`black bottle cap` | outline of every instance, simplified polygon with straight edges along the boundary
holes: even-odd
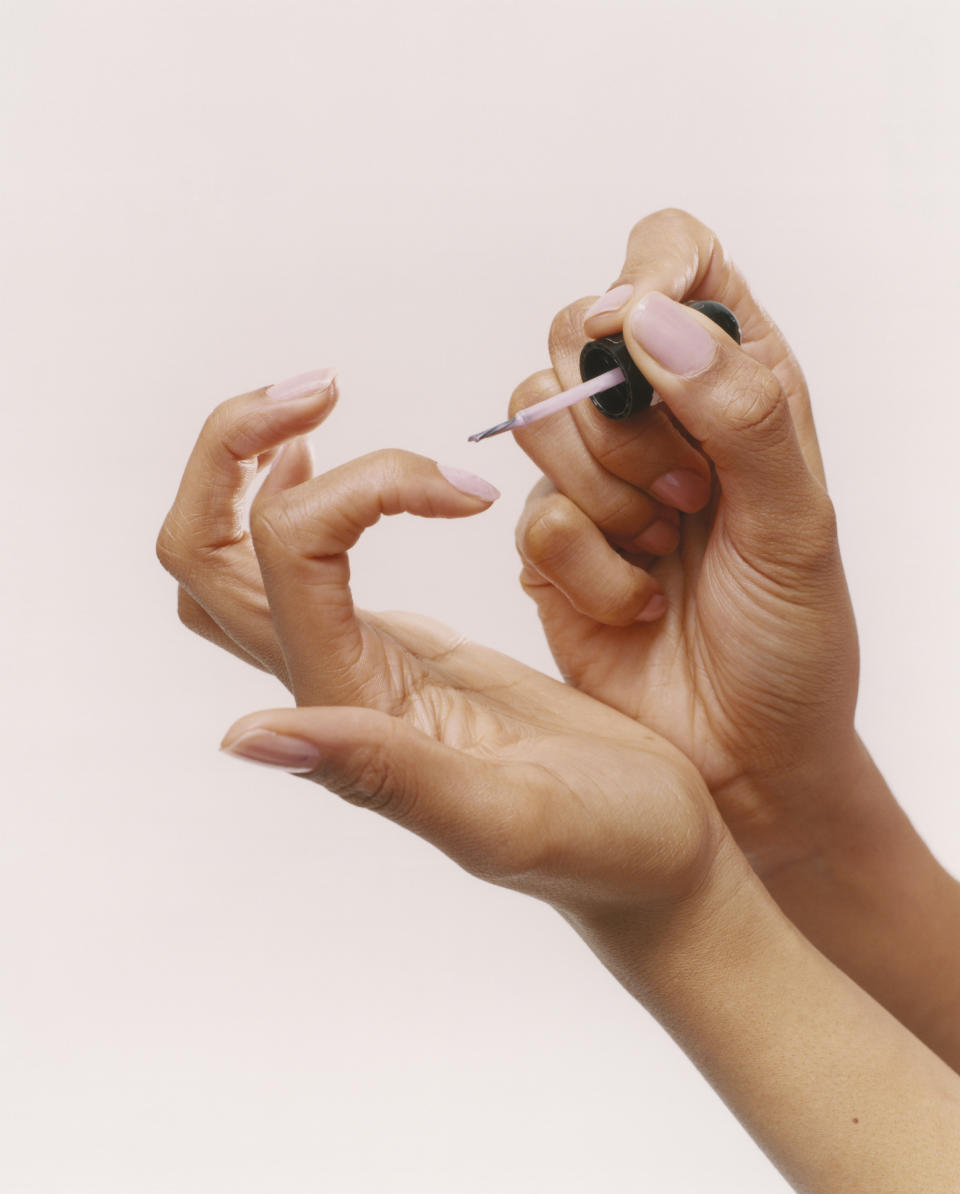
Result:
[[[587,381],[617,367],[621,368],[626,377],[625,381],[592,397],[591,401],[602,414],[611,419],[622,419],[635,412],[646,408],[652,400],[653,388],[631,359],[622,335],[618,334],[598,340],[586,342],[581,352],[579,365],[582,380]]]
[[[741,332],[739,323],[734,313],[724,305],[718,302],[710,300],[690,301],[687,305],[707,316],[738,344],[741,344]]]
[[[617,367],[623,370],[626,380],[618,385],[605,390],[591,398],[594,405],[607,418],[618,420],[646,409],[652,401],[653,388],[634,363],[627,349],[622,334],[586,342],[581,352],[579,364],[581,379],[587,381]],[[740,344],[740,329],[735,314],[722,304],[708,300],[690,302],[686,304],[706,315],[734,340]]]

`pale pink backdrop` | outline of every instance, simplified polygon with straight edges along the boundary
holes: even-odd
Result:
[[[175,621],[173,585],[153,560],[153,540],[200,422],[218,399],[310,368],[339,365],[343,403],[315,440],[321,466],[395,444],[480,472],[504,490],[500,504],[470,524],[380,526],[356,558],[360,602],[426,611],[539,667],[552,667],[517,579],[511,528],[535,472],[508,437],[473,447],[465,435],[502,417],[512,386],[546,364],[546,329],[556,309],[615,280],[630,224],[661,205],[684,206],[715,226],[796,349],[810,379],[863,640],[862,729],[908,810],[946,864],[960,870],[956,759],[958,209],[956,11],[954,4],[469,0],[314,2],[303,0],[7,0],[0,15],[0,305],[4,407],[3,780],[0,861],[0,1187],[9,1194],[488,1194],[777,1191],[787,1188],[685,1058],[546,907],[479,884],[422,843],[310,786],[218,757],[219,736],[238,714],[286,701],[278,685],[188,635]]]

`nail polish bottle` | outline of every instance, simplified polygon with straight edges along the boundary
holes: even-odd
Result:
[[[618,367],[623,371],[626,380],[591,397],[592,404],[606,417],[616,420],[623,419],[650,406],[654,389],[632,360],[621,334],[587,342],[582,349],[579,361],[580,374],[583,381],[588,381]],[[713,301],[689,301],[688,306],[703,313],[739,344],[741,339],[739,324],[733,312],[724,305]]]

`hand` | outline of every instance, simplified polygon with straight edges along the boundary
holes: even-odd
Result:
[[[563,913],[603,961],[679,1041],[787,1178],[807,1190],[870,1189],[890,1175],[901,1184],[917,1174],[929,1188],[944,1188],[957,1166],[956,1149],[943,1149],[958,1125],[957,1082],[908,1032],[830,965],[779,915],[727,835],[701,778],[675,749],[614,710],[427,621],[410,616],[361,614],[352,604],[347,554],[365,529],[387,513],[461,518],[484,510],[493,495],[483,482],[408,453],[374,453],[315,480],[294,484],[280,456],[252,505],[251,529],[284,669],[302,707],[250,715],[230,728],[223,747],[235,755],[298,772],[417,831],[477,875],[544,899]],[[783,1039],[800,1042],[800,1063],[783,1068]]]
[[[573,684],[657,730],[687,754],[701,771],[735,837],[761,873],[768,873],[815,848],[812,838],[836,826],[835,786],[823,777],[843,770],[859,750],[852,725],[858,672],[857,640],[803,377],[782,336],[755,301],[711,232],[683,213],[663,212],[639,223],[631,235],[625,269],[609,300],[617,309],[584,318],[589,299],[560,313],[551,332],[552,373],[538,375],[517,389],[510,413],[578,381],[577,360],[585,334],[601,337],[622,329],[629,351],[664,402],[624,422],[611,422],[586,402],[515,433],[518,441],[546,474],[529,501],[518,530],[524,587],[537,603],[553,653],[564,676]],[[737,314],[743,333],[742,349],[679,299],[722,301]],[[664,522],[661,508],[670,501],[684,513],[679,526]],[[652,291],[662,292],[641,305],[643,343],[629,317]],[[650,352],[659,328],[661,341],[659,363]]]
[[[287,485],[294,485],[312,476],[311,453],[304,435],[325,420],[338,399],[333,370],[320,370],[238,396],[219,405],[206,421],[187,464],[176,498],[157,539],[157,554],[165,569],[178,580],[178,610],[182,622],[191,630],[256,667],[269,671],[289,687],[289,679],[273,627],[257,561],[246,524],[245,497],[255,476],[270,464],[281,471]]]
[[[375,615],[355,610],[348,584],[348,550],[382,514],[410,513],[430,517],[464,517],[488,508],[492,494],[476,479],[452,472],[453,482],[431,461],[403,452],[379,452],[292,487],[281,466],[269,474],[251,508],[251,530],[280,650],[299,707],[254,714],[232,726],[223,745],[235,754],[291,769],[416,831],[475,874],[542,898],[570,914],[625,909],[664,912],[701,889],[726,835],[706,788],[689,761],[665,741],[601,703],[423,618],[405,614]]]

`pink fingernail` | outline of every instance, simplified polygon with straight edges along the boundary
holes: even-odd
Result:
[[[588,320],[597,315],[612,312],[621,308],[634,295],[634,287],[629,284],[622,284],[613,288],[598,298],[585,314],[584,319]]]
[[[687,513],[693,513],[702,509],[711,497],[711,482],[692,470],[680,469],[661,476],[650,485],[649,492],[665,504]]]
[[[631,548],[636,551],[657,555],[668,555],[676,549],[679,539],[679,528],[675,522],[659,519],[648,527],[632,541]]]
[[[313,744],[297,738],[261,729],[249,731],[231,743],[221,748],[223,752],[251,762],[285,770],[292,773],[308,773],[317,769],[321,760],[320,752]]]
[[[636,619],[639,622],[651,622],[661,617],[668,607],[668,603],[666,597],[659,593],[652,596]]]
[[[437,464],[438,469],[449,483],[462,492],[488,502],[496,501],[502,494],[491,484],[482,478],[468,471],[451,466]]]
[[[314,394],[318,395],[329,388],[336,375],[336,369],[328,368],[303,373],[272,385],[266,391],[267,397],[274,401],[287,401],[301,398]]]
[[[693,376],[707,368],[716,356],[717,346],[713,337],[697,320],[689,309],[654,291],[646,296],[632,309],[629,321],[631,333],[643,349],[666,369],[680,376]]]

